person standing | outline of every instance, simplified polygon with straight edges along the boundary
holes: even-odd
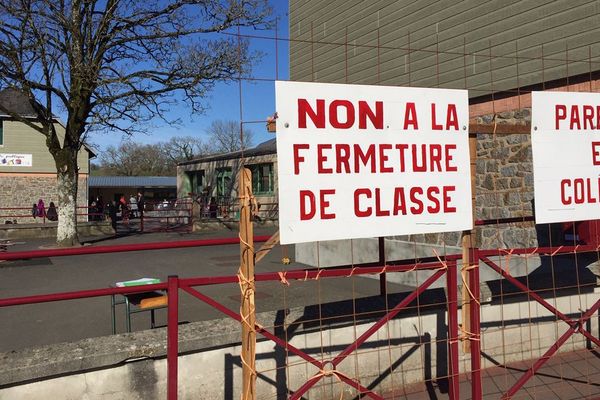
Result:
[[[115,201],[112,201],[108,203],[108,214],[111,221],[111,225],[115,232],[116,235],[117,231],[117,210],[118,206]]]
[[[143,218],[144,206],[144,197],[141,191],[138,191],[136,198],[137,208],[138,208],[138,212],[140,219]]]
[[[129,221],[129,211],[127,201],[124,195],[123,194],[120,198],[119,202],[119,206],[121,210],[121,216],[122,220],[125,225],[128,225]]]
[[[95,220],[98,221],[99,221],[103,220],[104,210],[104,204],[102,198],[102,196],[97,196],[96,199],[96,211]]]

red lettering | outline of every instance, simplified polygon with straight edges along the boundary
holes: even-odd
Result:
[[[421,164],[419,165],[419,159],[417,151],[417,145],[412,145],[412,157],[413,171],[416,172],[425,172],[427,168],[426,161],[426,145],[421,145]]]
[[[331,150],[333,145],[329,144],[317,144],[317,165],[318,173],[321,174],[328,174],[333,173],[333,169],[331,168],[325,168],[323,164],[328,161],[327,160],[327,156],[323,154],[323,150]]]
[[[593,165],[597,166],[600,165],[600,141],[593,141],[592,144],[592,157]]]
[[[339,129],[346,129],[350,128],[354,125],[355,117],[355,112],[353,104],[349,101],[345,100],[335,100],[330,103],[329,109],[329,113],[330,123],[332,127]],[[346,120],[345,122],[340,122],[338,114],[340,107],[345,108]]]
[[[585,201],[585,197],[583,192],[584,190],[584,183],[583,179],[579,178],[574,180],[574,200],[575,204],[583,204]]]
[[[440,191],[439,188],[435,187],[429,187],[427,190],[427,197],[429,201],[434,205],[427,206],[427,211],[430,213],[438,213],[440,210],[440,203],[436,195],[440,195]]]
[[[587,202],[591,204],[597,202],[597,199],[592,196],[592,185],[591,180],[592,179],[588,178],[586,180],[586,186]]]
[[[449,191],[450,192],[454,192],[456,188],[454,187],[456,186],[444,186],[443,189],[443,209],[444,213],[452,213],[456,212],[456,207],[451,206],[450,203],[452,199],[451,199]]]
[[[441,164],[442,158],[442,146],[438,144],[433,144],[431,145],[430,146],[430,152],[429,150],[430,156],[430,171],[432,172],[436,171],[436,170],[441,172],[442,170]]]
[[[387,162],[389,158],[385,153],[386,150],[391,150],[393,145],[389,144],[381,144],[379,147],[379,172],[382,173],[389,173],[393,172],[393,167],[386,166],[386,162]]]
[[[573,130],[576,125],[576,129],[581,129],[581,125],[579,111],[578,107],[574,104],[571,108],[570,129]]]
[[[334,195],[335,193],[335,189],[328,189],[324,190],[320,190],[320,216],[322,220],[333,219],[337,216],[335,213],[326,213],[326,208],[330,207],[330,203],[327,199],[326,201],[326,196]]]
[[[397,216],[400,212],[403,216],[407,214],[406,209],[406,204],[405,197],[404,188],[400,187],[396,187],[394,193],[394,205],[393,214]]]
[[[435,103],[432,103],[431,106],[431,112],[432,126],[432,130],[442,130],[443,128],[444,127],[440,124],[437,124],[436,121],[436,108]]]
[[[571,186],[570,180],[564,178],[561,182],[561,200],[564,206],[565,205],[570,205],[572,202],[572,198],[571,196],[567,196],[565,188]]]
[[[415,103],[409,101],[406,105],[404,120],[404,125],[403,129],[406,130],[408,129],[409,125],[412,125],[412,128],[416,130],[418,129],[418,124],[416,112]]]
[[[354,150],[355,154],[354,161],[354,172],[359,174],[360,170],[360,166],[359,162],[362,162],[362,165],[366,166],[370,161],[370,168],[372,173],[376,173],[376,168],[375,149],[374,145],[369,145],[367,152],[363,153],[362,149],[359,144],[354,144]]]
[[[368,217],[372,215],[372,208],[368,207],[364,210],[360,210],[360,201],[359,197],[362,195],[366,196],[367,200],[371,198],[371,191],[366,188],[361,188],[354,191],[354,212],[357,217]]]
[[[561,120],[565,120],[566,118],[566,106],[564,105],[557,105],[559,104],[555,105],[555,129],[559,131],[559,125]]]
[[[447,172],[456,172],[457,170],[457,166],[450,163],[453,161],[453,156],[454,155],[450,154],[450,150],[456,150],[456,145],[454,144],[446,144],[444,150],[445,148],[445,168]]]
[[[309,144],[293,144],[293,148],[294,168],[294,174],[297,175],[299,174],[299,163],[305,161],[305,158],[299,155],[299,150],[302,149],[309,149]]]
[[[384,216],[389,216],[391,211],[387,210],[382,210],[381,203],[381,189],[376,187],[375,192],[375,205],[376,213],[375,215],[379,217]]]
[[[594,117],[594,107],[590,105],[584,105],[583,108],[583,129],[588,129],[588,122],[589,124],[589,129],[595,129],[593,121]]]
[[[367,116],[375,129],[383,129],[383,102],[379,101],[375,101],[375,112],[371,109],[366,101],[359,101],[358,105],[359,113],[359,129],[366,129],[367,121]]]
[[[316,105],[317,111],[314,110],[306,99],[298,99],[298,122],[299,128],[307,128],[307,121],[306,117],[308,116],[316,128],[322,129],[325,128],[325,101],[322,99],[316,99]]]
[[[409,193],[410,201],[416,206],[410,207],[411,214],[422,214],[423,210],[423,202],[417,197],[417,193],[419,195],[423,195],[423,189],[419,187],[415,187],[411,188]]]
[[[408,144],[396,144],[395,147],[399,152],[400,172],[405,172],[405,151],[409,148]]]
[[[336,149],[336,173],[342,173],[342,165],[344,168],[346,173],[350,173],[350,165],[349,161],[350,153],[350,146],[347,144],[336,144],[335,151]]]
[[[456,106],[455,104],[449,104],[448,106],[446,124],[446,130],[450,130],[450,128],[454,128],[454,130],[459,130],[457,113]]]
[[[300,193],[300,220],[309,220],[315,217],[316,209],[315,205],[316,201],[315,196],[313,192],[308,190],[300,190],[299,195]],[[308,208],[306,203],[307,199],[309,203]]]

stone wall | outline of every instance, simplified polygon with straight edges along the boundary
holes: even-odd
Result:
[[[476,202],[475,209],[476,219],[484,220],[532,216],[534,195],[531,139],[529,134],[478,134],[477,139],[476,191]],[[520,223],[480,226],[476,228],[478,243],[480,248],[508,248],[537,246],[538,242],[534,222]],[[479,117],[475,121],[480,124],[521,125],[531,121],[531,114],[529,109],[513,111]]]
[[[41,222],[39,219],[35,220],[31,215],[31,210],[33,203],[37,203],[40,198],[43,199],[47,209],[50,203],[53,202],[59,207],[58,200],[56,174],[0,174],[0,222],[3,223],[8,220],[16,220],[18,224],[25,223],[32,223]],[[77,202],[78,206],[87,206],[88,202],[87,189],[87,175],[80,175],[78,183],[79,187]],[[23,208],[18,210],[6,210],[3,208]],[[86,216],[82,216],[79,220],[87,220]],[[81,213],[86,212],[83,209]]]

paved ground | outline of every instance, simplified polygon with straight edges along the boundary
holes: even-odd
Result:
[[[513,400],[522,399],[557,400],[594,399],[600,399],[600,354],[596,351],[581,350],[574,352],[559,354],[551,358],[512,398]],[[482,372],[483,399],[502,399],[503,394],[530,368],[535,360],[530,360],[487,369]],[[432,384],[421,384],[404,388],[397,393],[389,394],[385,399],[421,400],[448,399],[447,393],[442,393],[437,385]],[[472,399],[471,393],[470,376],[462,376],[460,388],[460,399]]]
[[[3,298],[108,287],[119,281],[148,277],[164,279],[173,274],[183,277],[235,275],[239,264],[239,245],[222,246],[47,258],[0,263],[0,297]],[[0,308],[0,352],[32,346],[68,341],[111,334],[110,297]],[[379,281],[375,279],[354,277],[305,282],[296,282],[289,288],[278,282],[258,282],[256,295],[257,311],[266,311],[376,295],[379,293]],[[132,234],[115,238],[93,239],[89,246],[149,242],[188,240],[221,237],[237,237],[237,231],[224,230],[195,233],[172,233]],[[181,293],[180,321],[193,321],[220,318],[222,314],[187,294]],[[239,310],[239,288],[237,284],[204,287],[201,291],[235,310]],[[301,268],[298,264],[286,266],[280,262],[285,250],[278,246],[255,267],[257,272],[273,272]],[[10,251],[32,250],[52,246],[52,240],[29,240],[10,247]],[[150,321],[146,312],[132,317],[133,330],[148,329]],[[271,235],[275,228],[260,228],[255,230],[255,235]],[[390,293],[407,291],[407,287],[389,284]],[[158,324],[166,324],[166,310],[158,310]],[[122,310],[118,315],[118,331],[123,332],[125,328]],[[287,253],[293,258],[294,246],[288,246]]]

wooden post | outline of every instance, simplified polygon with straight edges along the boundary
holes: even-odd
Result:
[[[252,212],[251,207],[251,188],[252,182],[250,169],[243,168],[240,172],[239,188],[240,206],[240,248],[241,256],[239,274],[241,291],[242,347],[241,357],[243,373],[242,400],[255,400],[256,388],[255,353],[256,342],[255,321],[255,303],[254,258],[253,227],[251,219]]]
[[[470,250],[474,245],[474,235],[472,230],[463,231],[461,240],[462,250],[462,259],[461,278],[463,283],[461,293],[462,305],[461,309],[462,315],[462,324],[463,332],[471,332],[470,313],[470,295],[467,287],[471,284],[466,268],[470,266]],[[470,162],[471,184],[472,197],[473,221],[475,221],[476,191],[475,192],[476,176],[477,142],[476,133],[469,133]],[[463,340],[463,352],[470,352],[470,340]],[[478,260],[473,261],[478,263]]]

